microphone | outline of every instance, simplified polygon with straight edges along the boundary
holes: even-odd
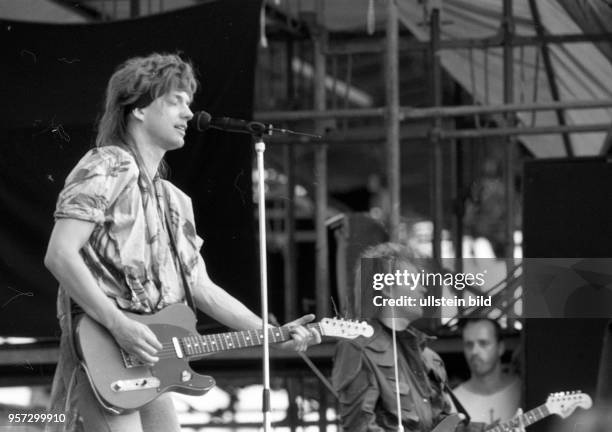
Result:
[[[227,117],[212,117],[207,111],[197,111],[189,122],[190,126],[194,127],[199,131],[204,131],[210,128],[231,132],[254,134],[261,134],[269,132],[269,127],[259,122],[249,121]]]

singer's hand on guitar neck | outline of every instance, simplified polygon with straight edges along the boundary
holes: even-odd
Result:
[[[146,364],[151,365],[155,364],[159,360],[158,356],[163,347],[154,333],[150,330],[148,326],[133,320],[125,316],[121,316],[114,324],[108,328],[110,332],[120,347],[129,353],[134,355]]]
[[[293,340],[278,344],[278,347],[285,350],[293,350],[299,352],[303,352],[307,350],[308,346],[321,343],[321,335],[314,329],[309,329],[304,325],[314,320],[315,316],[312,314],[308,314],[282,326],[289,329]]]
[[[525,428],[522,417],[523,413],[523,412],[522,408],[518,408],[518,409],[515,415],[518,424],[512,429],[512,432],[525,432]]]

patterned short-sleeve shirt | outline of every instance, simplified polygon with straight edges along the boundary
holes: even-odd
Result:
[[[121,309],[143,313],[149,313],[162,309],[167,305],[183,301],[184,297],[183,283],[168,232],[168,225],[174,236],[177,251],[188,282],[192,287],[195,282],[200,259],[199,250],[203,241],[196,235],[191,199],[170,183],[157,177],[150,183],[141,172],[131,152],[117,146],[105,146],[90,150],[79,162],[67,178],[57,202],[55,218],[72,218],[95,223],[95,228],[88,242],[81,251],[82,257],[103,292],[115,301]]]
[[[150,313],[184,300],[184,289],[178,266],[181,262],[187,282],[192,288],[204,270],[204,263],[199,251],[203,242],[196,234],[191,200],[172,184],[157,177],[150,183],[139,170],[136,161],[129,151],[115,145],[91,149],[78,163],[68,177],[58,199],[55,214],[55,219],[70,218],[93,222],[95,227],[88,242],[81,250],[81,255],[101,290],[122,309],[142,313]],[[75,376],[79,363],[72,345],[72,334],[65,290],[60,289],[58,295],[58,316],[62,332],[58,364],[53,383],[49,412],[66,414],[66,423],[46,423],[46,431],[80,432],[75,395],[72,391]],[[174,237],[179,260],[173,250],[168,233],[168,226]]]

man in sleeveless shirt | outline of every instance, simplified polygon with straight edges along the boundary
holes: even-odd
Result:
[[[505,345],[502,339],[500,326],[496,321],[489,319],[471,319],[464,322],[462,328],[463,350],[471,375],[469,380],[459,385],[454,391],[459,400],[473,420],[489,424],[504,422],[514,417],[520,406],[521,383],[518,377],[503,370],[501,361],[501,357],[505,350]]]

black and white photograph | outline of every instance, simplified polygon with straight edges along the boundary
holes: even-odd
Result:
[[[612,0],[0,0],[0,130],[0,432],[611,432],[612,421]]]

